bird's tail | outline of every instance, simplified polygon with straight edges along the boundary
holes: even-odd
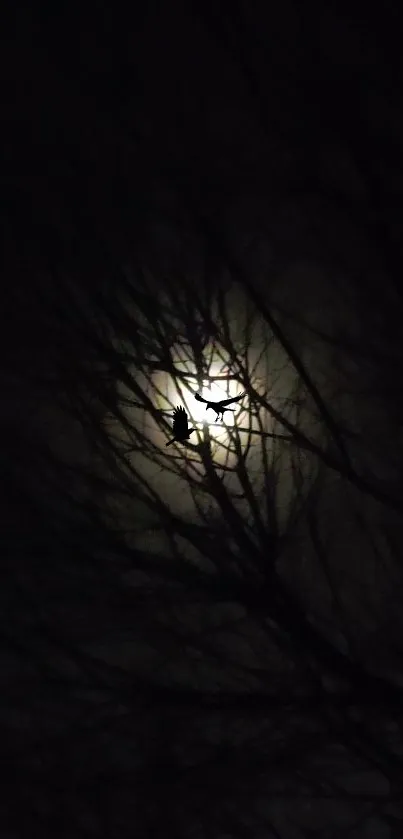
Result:
[[[199,394],[195,394],[195,399],[200,402],[204,402],[205,401]]]
[[[165,446],[168,446],[172,444],[174,441],[175,443],[175,438],[173,438],[165,444],[167,445]]]

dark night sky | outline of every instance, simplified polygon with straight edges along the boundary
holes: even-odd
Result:
[[[274,13],[261,4],[248,5],[242,16],[214,13],[214,4],[149,4],[127,28],[109,12],[76,26],[70,12],[49,14],[47,20],[36,21],[31,13],[20,18],[1,55],[5,82],[3,149],[5,222],[26,231],[30,250],[40,261],[50,248],[49,224],[53,229],[52,243],[57,253],[69,239],[69,217],[88,210],[98,226],[123,250],[144,241],[145,229],[163,201],[160,180],[190,192],[192,199],[229,224],[235,206],[248,205],[241,223],[270,197],[298,208],[302,195],[321,196],[351,214],[356,225],[378,223],[377,232],[387,238],[390,260],[400,259],[399,239],[401,220],[399,168],[402,126],[400,110],[401,70],[390,27],[366,14],[365,25],[328,7],[319,16],[296,10],[290,3]]]
[[[403,72],[397,7],[366,8],[363,18],[328,2],[318,13],[299,3],[145,3],[128,22],[112,6],[77,20],[69,7],[19,12],[4,31],[0,50],[0,75],[3,81],[0,192],[3,270],[0,302],[3,584],[0,615],[1,674],[13,704],[38,664],[37,687],[16,722],[8,710],[0,722],[17,780],[7,817],[30,795],[19,792],[20,744],[61,730],[65,733],[75,714],[74,698],[62,707],[45,667],[74,679],[77,662],[70,657],[63,638],[104,654],[103,666],[84,671],[93,688],[100,674],[115,680],[114,663],[149,675],[154,666],[168,685],[196,659],[191,639],[166,631],[165,613],[155,628],[154,591],[141,590],[135,611],[126,593],[113,588],[117,578],[114,538],[101,519],[85,517],[86,503],[104,503],[101,485],[82,481],[78,467],[104,475],[102,454],[59,405],[54,372],[60,368],[77,399],[87,397],[95,364],[70,316],[62,278],[71,276],[95,322],[99,297],[115,313],[119,272],[114,267],[146,265],[153,271],[158,312],[158,286],[182,271],[214,283],[223,271],[222,254],[194,233],[199,221],[208,217],[266,301],[279,309],[296,348],[337,415],[350,421],[360,441],[353,455],[401,498],[401,398]],[[376,558],[400,556],[401,514],[384,513],[371,499],[361,505],[333,479],[318,500],[318,520],[329,526],[324,541],[348,608],[367,628],[378,610],[377,631],[363,631],[358,651],[382,664],[389,621],[397,638],[401,636],[399,561],[383,589]],[[76,747],[89,778],[98,761],[115,767],[116,754],[132,766],[123,744],[138,743],[150,774],[162,771],[161,756],[181,746],[169,741],[170,721],[157,711],[143,722],[141,710],[125,729],[117,699],[111,737],[106,748],[96,734],[87,755],[85,744]],[[307,609],[335,609],[322,575],[306,570],[313,558],[303,526],[286,546],[279,573],[299,587]],[[220,648],[249,663],[261,657],[282,669],[249,607],[226,603],[241,624],[247,646],[224,638]],[[215,621],[205,604],[180,606],[172,625],[193,629]],[[174,471],[155,483],[178,506],[187,490]],[[222,659],[201,660],[199,689],[222,678]],[[136,546],[140,563],[156,545],[162,551],[160,534],[147,528]],[[119,516],[128,528],[141,520],[144,508],[120,501]],[[328,329],[337,338],[323,353],[317,334],[309,346],[307,323],[317,331]],[[64,745],[61,776],[75,777],[75,755]],[[41,459],[47,443],[68,464],[59,470]],[[337,341],[356,341],[357,356],[341,361]],[[109,789],[111,809],[130,812],[130,789],[122,804]],[[372,528],[364,550],[357,534],[366,516]],[[149,438],[165,452],[162,428],[154,423]],[[400,671],[401,648],[390,646],[390,667]],[[39,812],[34,808],[17,835],[27,835]],[[40,778],[45,802],[54,765]],[[239,300],[232,310],[239,329],[244,311]],[[100,563],[95,573],[85,564],[93,553]],[[358,450],[364,438],[375,443],[370,453]],[[48,835],[60,835],[56,811]],[[73,381],[77,370],[86,373],[82,389]],[[185,652],[169,670],[177,644]],[[237,742],[237,733],[230,732],[223,750]],[[114,381],[101,398],[112,399],[116,392]],[[122,551],[120,571],[134,558]],[[72,497],[81,513],[69,519]],[[285,377],[275,383],[284,398]]]

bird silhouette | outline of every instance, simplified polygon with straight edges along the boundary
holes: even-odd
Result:
[[[189,438],[191,433],[196,429],[193,428],[189,429],[188,424],[188,417],[183,407],[178,406],[174,409],[173,420],[173,431],[174,437],[166,443],[166,447],[170,445],[174,442],[183,442]]]
[[[195,394],[195,398],[197,401],[206,403],[206,410],[210,408],[216,412],[216,420],[218,419],[221,413],[222,420],[225,411],[230,410],[232,411],[234,409],[229,409],[227,406],[234,402],[240,401],[247,392],[245,391],[236,397],[223,400],[215,402],[209,401],[197,394]]]

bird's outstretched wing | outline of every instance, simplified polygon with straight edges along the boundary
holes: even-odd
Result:
[[[173,424],[173,432],[176,438],[183,439],[188,435],[188,420],[186,412],[184,408],[179,406],[174,409]]]
[[[239,401],[245,396],[246,392],[246,391],[236,397],[227,399],[228,400],[223,400],[216,403],[212,403],[222,407],[226,406],[234,402],[238,402]]]
[[[188,438],[190,433],[188,429],[188,420],[187,415],[185,411],[182,407],[177,406],[174,410],[173,415],[173,438],[165,444],[168,446],[175,442],[184,442]]]
[[[241,400],[246,393],[246,391],[235,397],[233,397],[226,400],[215,401],[207,400],[199,395],[200,394],[195,394],[195,399],[198,401],[203,402],[209,405],[214,406],[219,406],[223,407],[232,403]]]

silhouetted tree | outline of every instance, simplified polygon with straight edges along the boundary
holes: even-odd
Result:
[[[219,13],[210,3],[166,11],[146,10],[135,33],[118,25],[110,11],[76,28],[59,9],[43,27],[22,15],[19,35],[4,57],[14,90],[6,105],[4,209],[6,287],[2,309],[2,569],[0,635],[2,642],[2,836],[253,836],[402,835],[402,651],[401,644],[402,445],[399,379],[402,359],[399,237],[396,231],[401,198],[379,112],[393,122],[400,108],[380,70],[373,90],[360,77],[382,65],[382,26],[376,49],[370,25],[357,38],[351,23],[329,8],[316,19],[291,4],[271,14],[240,2]],[[215,410],[235,403],[229,421],[214,423],[196,411],[200,399]],[[174,438],[193,442],[165,451],[175,405]],[[400,77],[392,49],[391,62],[398,90]]]

